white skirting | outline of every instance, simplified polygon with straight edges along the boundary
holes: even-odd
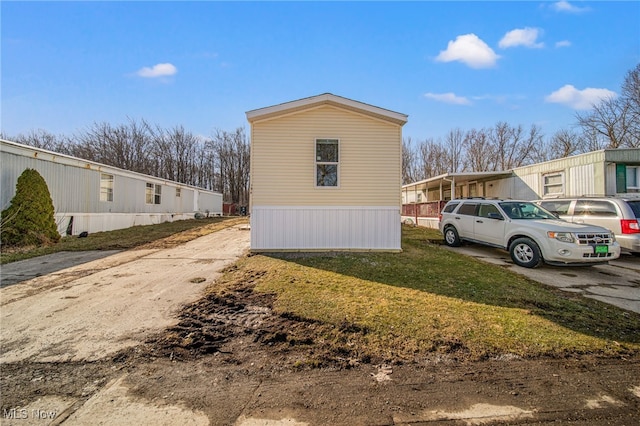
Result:
[[[182,213],[178,214],[162,213],[68,213],[61,214],[56,213],[55,218],[59,233],[63,236],[68,235],[67,231],[72,217],[73,221],[71,228],[71,235],[77,235],[83,232],[93,233],[128,228],[133,226],[157,224],[161,223],[194,218],[194,213]]]
[[[401,251],[401,234],[400,207],[351,206],[251,206],[251,251]]]

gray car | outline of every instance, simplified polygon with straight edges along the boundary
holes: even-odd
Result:
[[[622,251],[628,252],[640,257],[640,225],[639,221],[640,215],[640,198],[620,197],[577,197],[573,198],[545,199],[534,202],[555,214],[560,218],[570,222],[598,225],[608,229],[614,233]]]

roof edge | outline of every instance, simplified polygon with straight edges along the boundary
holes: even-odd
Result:
[[[341,105],[348,108],[383,117],[402,125],[407,122],[408,116],[404,114],[350,99],[328,93],[318,95],[262,108],[251,110],[246,112],[247,119],[250,123],[257,120],[289,111],[296,110],[322,104],[334,104]]]

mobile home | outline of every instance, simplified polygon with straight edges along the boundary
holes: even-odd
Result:
[[[252,251],[374,250],[389,251],[401,251],[400,235],[402,126],[408,121],[406,115],[328,93],[246,112],[251,128],[251,182],[250,203]]]
[[[5,210],[15,194],[17,179],[25,169],[35,169],[45,179],[53,201],[56,222],[61,235],[76,235],[82,232],[90,233],[192,218],[197,214],[222,215],[222,194],[211,191],[113,167],[82,159],[3,140],[0,143],[1,165],[0,207]]]
[[[434,228],[438,228],[438,214],[446,201],[453,198],[472,197],[505,198],[530,200],[552,198],[594,196],[640,196],[640,148],[628,149],[605,149],[516,168],[507,171],[487,172],[449,173],[402,186],[403,211],[402,216],[404,221]]]

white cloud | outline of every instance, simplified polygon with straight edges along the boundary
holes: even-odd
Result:
[[[472,68],[489,68],[495,66],[496,62],[500,57],[483,41],[474,34],[458,35],[455,41],[449,41],[446,50],[440,52],[435,61],[445,62],[458,61],[463,63]]]
[[[169,63],[161,63],[155,65],[152,67],[144,67],[137,71],[137,75],[141,77],[148,78],[154,78],[171,76],[177,74],[177,68],[173,64]]]
[[[568,47],[569,47],[573,44],[569,41],[567,40],[563,40],[555,43],[555,47],[557,48]]]
[[[561,0],[551,5],[552,9],[558,12],[575,13],[580,13],[585,12],[590,10],[590,7],[582,7],[576,6],[572,4],[565,0]]]
[[[608,98],[613,98],[618,97],[616,93],[607,89],[597,88],[586,88],[582,90],[578,90],[572,85],[566,85],[553,92],[549,95],[545,97],[545,101],[551,103],[557,103],[565,105],[575,109],[582,110],[589,109],[599,102]]]
[[[544,47],[544,43],[540,42],[537,42],[537,38],[542,35],[542,29],[526,27],[521,29],[515,29],[506,33],[499,43],[499,47],[504,49],[512,47],[523,46],[529,48],[540,48]]]
[[[424,97],[435,100],[440,102],[458,105],[470,105],[472,101],[470,101],[465,97],[458,96],[451,92],[439,94],[433,93],[425,93]]]

